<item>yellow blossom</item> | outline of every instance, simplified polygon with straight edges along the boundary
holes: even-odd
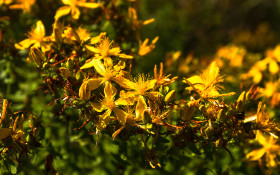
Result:
[[[102,111],[106,110],[106,112],[100,116],[99,121],[96,126],[99,131],[105,128],[110,120],[110,116],[113,111],[117,113],[121,113],[119,112],[123,110],[117,108],[117,106],[122,105],[132,105],[134,101],[130,101],[125,99],[120,98],[116,100],[114,99],[117,92],[117,89],[109,82],[107,82],[104,89],[104,95],[105,93],[104,99],[99,102],[101,103],[96,103],[90,102],[93,109],[98,112],[102,112]],[[125,121],[125,119],[117,116],[117,118],[122,125]]]
[[[12,9],[21,9],[25,12],[30,12],[31,8],[31,7],[35,2],[37,0],[18,0],[16,1],[17,3],[13,5],[10,5],[9,8]]]
[[[161,95],[159,92],[153,91],[148,91],[152,89],[153,89],[157,81],[153,79],[151,80],[146,80],[146,77],[143,75],[139,74],[137,78],[136,77],[135,82],[125,79],[122,79],[122,81],[118,82],[120,85],[128,89],[132,90],[134,91],[129,91],[127,92],[121,91],[120,96],[124,98],[128,98],[129,97],[133,98],[137,101],[136,108],[136,117],[138,120],[141,116],[143,119],[144,112],[147,107],[147,105],[144,96],[150,97],[152,99],[156,98]]]
[[[94,57],[87,61],[87,63],[81,67],[81,69],[85,69],[89,68],[93,66],[93,63],[91,63],[95,60],[99,60],[103,59],[105,63],[105,65],[109,66],[113,66],[113,62],[111,58],[111,56],[113,56],[127,59],[131,59],[133,58],[132,56],[120,53],[121,51],[122,50],[118,47],[111,47],[111,43],[108,38],[104,36],[104,37],[101,38],[99,43],[98,45],[97,43],[97,47],[88,45],[86,47],[89,52],[96,55]],[[94,41],[93,39],[92,42]]]
[[[183,82],[187,83],[192,87],[187,87],[186,90],[190,90],[191,91],[193,90],[200,94],[201,97],[205,99],[217,98],[217,97],[234,95],[236,93],[232,92],[227,94],[221,94],[217,91],[223,87],[218,83],[223,82],[223,77],[219,75],[219,69],[216,63],[217,62],[212,62],[210,66],[199,76],[196,75],[184,80]]]
[[[31,30],[28,34],[28,38],[16,44],[15,45],[16,48],[22,50],[26,49],[33,45],[33,47],[41,47],[42,51],[44,52],[49,50],[50,48],[50,46],[46,43],[44,39],[45,37],[45,28],[42,22],[43,21],[39,21],[41,20],[37,21],[36,26],[35,28]]]
[[[79,19],[80,13],[80,9],[79,11],[78,6],[80,7],[89,8],[93,8],[91,9],[97,8],[101,5],[98,3],[85,2],[85,0],[62,0],[63,4],[67,6],[60,7],[56,12],[55,17],[55,22],[57,22],[59,18],[68,14],[71,12],[72,18],[75,19]]]
[[[110,81],[114,81],[118,83],[122,82],[122,79],[124,79],[120,76],[122,75],[121,71],[122,72],[121,68],[119,68],[119,66],[110,67],[112,66],[104,66],[104,64],[99,60],[95,60],[91,61],[91,64],[95,69],[98,74],[102,76],[101,77],[88,79],[89,80],[84,81],[79,90],[79,94],[80,98],[84,100],[88,100],[90,98],[91,92],[91,91],[96,89],[102,84],[105,82]]]
[[[220,48],[217,53],[217,57],[222,58],[228,59],[230,61],[230,65],[234,67],[241,66],[242,64],[243,59],[246,54],[246,50],[244,48],[233,45],[234,46],[228,46]]]
[[[263,147],[260,149],[252,151],[246,155],[246,158],[252,161],[261,160],[262,157],[265,156],[266,165],[269,167],[274,167],[278,164],[275,161],[275,159],[278,154],[279,157],[280,153],[280,146],[276,144],[277,140],[276,140],[271,136],[268,138],[267,138],[259,132],[256,138],[257,140]]]
[[[277,94],[278,84],[279,84],[278,81],[276,82],[266,82],[265,87],[266,88],[260,88],[260,93],[264,96],[268,98],[272,97],[276,92]]]

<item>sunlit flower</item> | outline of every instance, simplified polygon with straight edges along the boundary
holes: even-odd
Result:
[[[267,138],[259,132],[256,138],[256,139],[263,147],[260,149],[252,151],[246,155],[246,158],[252,161],[256,161],[257,160],[261,161],[261,159],[264,155],[265,157],[265,161],[267,166],[270,167],[275,167],[277,164],[275,160],[275,159],[278,154],[279,157],[280,153],[280,146],[276,144],[277,140],[276,140],[271,136],[268,138]]]
[[[105,111],[101,116],[100,114],[99,122],[96,124],[97,128],[99,131],[105,128],[108,124],[110,120],[110,116],[112,112],[116,112],[119,113],[123,110],[117,108],[117,106],[122,105],[132,105],[134,101],[130,101],[120,98],[116,100],[115,101],[115,96],[117,92],[117,89],[109,82],[107,82],[105,86],[104,91],[105,96],[104,97],[100,102],[101,103],[96,103],[90,102],[92,107],[95,111],[100,112]],[[117,116],[117,120],[118,119],[120,123],[124,124],[126,119],[125,119],[121,117],[121,118]]]
[[[44,52],[50,49],[49,45],[45,42],[45,28],[41,20],[37,21],[35,29],[32,29],[28,34],[28,38],[16,44],[15,45],[16,48],[22,50],[29,48],[30,46],[37,47],[41,47],[42,51]]]
[[[79,19],[80,13],[80,9],[79,11],[78,7],[90,8],[95,9],[93,8],[97,8],[101,5],[98,3],[85,2],[87,1],[85,0],[62,0],[63,4],[67,6],[60,7],[56,12],[55,17],[55,21],[58,21],[58,19],[70,13],[70,11],[73,18],[74,19]]]
[[[149,91],[153,89],[157,81],[153,79],[148,81],[144,74],[139,74],[135,81],[133,82],[129,80],[123,79],[123,81],[118,83],[120,84],[120,85],[128,89],[133,90],[127,92],[121,91],[120,96],[124,98],[126,98],[130,97],[135,99],[135,101],[138,101],[136,107],[136,117],[138,120],[141,116],[143,119],[144,112],[147,107],[147,105],[144,97],[146,96],[154,99],[161,95],[159,92],[153,91]]]
[[[113,42],[110,42],[108,38],[104,36],[104,37],[101,38],[100,41],[97,45],[98,46],[90,46],[88,45],[86,46],[87,50],[93,54],[94,54],[94,57],[84,65],[80,68],[82,69],[86,69],[91,67],[94,65],[90,62],[95,60],[99,60],[103,59],[106,66],[112,66],[113,64],[112,56],[128,59],[132,59],[133,58],[132,56],[120,53],[121,51],[122,50],[118,47],[111,47],[112,43]]]
[[[246,54],[246,50],[244,48],[233,45],[234,46],[228,46],[220,48],[217,53],[217,57],[227,59],[230,61],[230,65],[234,67],[241,66],[242,64],[243,59]]]
[[[121,69],[123,69],[125,67],[119,68],[120,66],[109,67],[104,65],[100,60],[93,60],[95,61],[91,61],[92,66],[93,66],[98,74],[102,76],[101,77],[88,79],[89,80],[84,81],[79,90],[79,94],[80,98],[84,100],[88,100],[90,98],[91,92],[91,91],[96,89],[102,84],[109,81],[114,81],[118,83],[122,82],[123,83],[121,75]]]
[[[184,79],[183,82],[187,83],[191,86],[184,89],[191,91],[193,90],[200,94],[201,97],[207,99],[215,98],[223,96],[228,96],[236,94],[233,92],[226,94],[221,94],[217,91],[222,88],[224,88],[218,83],[223,82],[223,76],[220,76],[219,73],[219,69],[216,63],[217,62],[212,62],[210,66],[205,70],[203,72],[200,76],[196,75],[191,77],[187,79]]]

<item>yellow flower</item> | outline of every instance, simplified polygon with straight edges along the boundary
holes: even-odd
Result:
[[[273,49],[275,50],[268,50],[266,54],[266,58],[265,58],[267,61],[267,63],[269,67],[269,71],[273,74],[275,74],[279,72],[279,68],[278,64],[280,61],[280,45],[278,45]]]
[[[90,8],[95,9],[93,8],[97,8],[101,5],[98,3],[93,3],[85,2],[85,0],[62,0],[63,4],[67,5],[66,6],[61,7],[56,11],[55,18],[55,23],[57,22],[59,18],[68,14],[71,12],[72,18],[75,19],[79,19],[80,13],[80,11],[77,6],[81,7]]]
[[[278,81],[276,82],[266,82],[265,87],[266,88],[261,88],[260,91],[261,94],[268,98],[272,97],[276,92],[277,94],[278,85]]]
[[[184,79],[183,82],[187,83],[192,87],[188,87],[184,89],[192,91],[193,90],[200,94],[201,98],[207,99],[216,98],[224,96],[230,96],[236,94],[233,92],[226,94],[221,94],[217,91],[223,87],[218,83],[223,82],[223,77],[219,75],[219,69],[216,63],[217,62],[212,62],[210,66],[199,76],[193,76],[187,79]]]
[[[137,78],[136,77],[135,82],[130,82],[132,81],[125,79],[121,79],[123,80],[117,83],[124,87],[134,91],[130,91],[126,92],[122,91],[120,92],[120,96],[123,98],[129,98],[127,97],[133,98],[137,101],[138,101],[136,105],[136,117],[138,120],[141,116],[143,120],[144,114],[144,112],[147,107],[147,105],[144,96],[147,96],[151,98],[152,99],[156,98],[161,95],[159,92],[153,91],[148,91],[152,89],[153,89],[157,81],[153,79],[154,80],[146,80],[145,76],[140,74],[139,74]]]
[[[8,7],[11,9],[21,9],[25,12],[30,12],[31,8],[31,7],[35,2],[35,0],[17,0],[17,4],[15,4]]]
[[[18,49],[23,50],[28,48],[33,45],[33,47],[41,47],[42,51],[44,52],[49,50],[50,48],[50,46],[46,43],[44,39],[45,37],[45,28],[42,22],[40,20],[36,22],[36,26],[34,30],[33,28],[28,34],[28,38],[20,42],[15,44],[15,47]]]
[[[110,66],[106,67],[100,60],[95,60],[91,61],[91,66],[93,66],[98,74],[102,76],[101,77],[88,79],[89,80],[84,81],[79,90],[79,94],[80,98],[84,100],[88,100],[89,99],[91,95],[91,91],[96,89],[102,84],[105,82],[111,81],[112,80],[118,83],[122,82],[122,78],[121,77],[122,73],[121,69],[117,66],[111,67]],[[81,70],[83,68],[82,66]]]
[[[101,112],[105,110],[107,111],[105,112],[100,116],[98,124],[96,126],[99,131],[105,128],[108,124],[110,120],[110,116],[113,111],[116,113],[120,113],[122,110],[117,108],[117,106],[122,105],[133,105],[133,101],[130,101],[126,99],[119,98],[119,99],[115,101],[114,99],[117,92],[117,89],[109,82],[107,82],[104,89],[104,94],[105,94],[104,98],[100,103],[96,103],[90,102],[93,109],[98,112]],[[117,116],[117,118],[121,124],[124,124],[126,119],[122,118],[121,118]]]
[[[149,40],[148,38],[143,41],[145,42],[141,42],[140,40],[140,45],[138,53],[140,56],[144,56],[145,55],[152,51],[155,47],[155,43],[158,41],[159,37],[155,37],[152,41],[150,45],[147,45],[149,41]]]
[[[260,149],[252,151],[246,155],[246,158],[252,161],[261,160],[262,157],[265,156],[266,165],[269,167],[275,167],[277,164],[274,159],[275,159],[278,154],[279,157],[280,153],[280,146],[276,144],[277,139],[276,141],[271,135],[268,140],[268,138],[267,138],[259,132],[257,135],[256,139],[263,147]]]
[[[113,62],[111,58],[111,56],[113,56],[127,59],[131,59],[133,58],[132,56],[120,53],[121,51],[119,47],[115,47],[111,48],[111,43],[108,38],[104,36],[104,37],[101,38],[99,43],[97,46],[97,47],[87,45],[86,47],[89,52],[96,55],[93,58],[80,68],[82,69],[86,69],[92,67],[93,65],[91,61],[103,59],[105,63],[105,65],[109,66],[113,66]],[[94,41],[93,39],[92,41]]]
[[[243,59],[246,54],[247,51],[244,48],[233,45],[234,46],[228,46],[220,48],[217,53],[217,57],[222,58],[228,59],[230,61],[230,65],[234,67],[237,67],[242,65],[242,63]]]

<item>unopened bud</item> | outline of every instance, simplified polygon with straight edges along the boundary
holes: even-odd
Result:
[[[166,96],[165,99],[164,99],[166,103],[170,103],[174,101],[176,95],[176,91],[174,90],[170,91]]]
[[[220,139],[216,141],[215,144],[217,148],[221,148],[223,145],[223,141]]]
[[[71,77],[71,72],[69,71],[70,70],[64,67],[60,67],[59,70],[62,76],[65,78]]]
[[[146,109],[144,112],[143,122],[144,124],[151,123],[152,123],[152,119],[149,113],[149,110]]]
[[[38,67],[41,67],[42,66],[44,61],[44,57],[42,53],[39,49],[35,47],[31,47],[30,52],[29,54],[31,59],[35,62]]]
[[[59,43],[63,42],[62,41],[62,34],[59,28],[57,27],[55,27],[53,33],[54,33],[55,41]]]

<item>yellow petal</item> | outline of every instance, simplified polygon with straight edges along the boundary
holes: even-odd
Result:
[[[115,104],[118,105],[133,105],[134,104],[135,98],[131,97],[127,98],[127,97],[123,98],[120,98],[115,101]]]
[[[119,47],[115,47],[109,50],[109,55],[118,56],[121,51]]]
[[[95,69],[100,75],[105,76],[106,72],[106,70],[103,64],[100,60],[93,59],[92,62],[93,65]]]
[[[157,81],[158,80],[148,80],[147,83],[147,90],[153,89]]]
[[[203,76],[205,79],[205,87],[207,87],[213,83],[215,83],[215,80],[216,82],[219,74],[219,67],[218,67],[216,62],[214,62],[216,61],[212,62],[210,66],[203,72]]]
[[[109,123],[110,121],[110,116],[111,112],[112,111],[108,110],[101,115],[100,116],[98,123],[96,125],[97,130],[100,131],[104,129]]]
[[[82,100],[87,100],[89,99],[91,95],[91,91],[97,88],[101,85],[102,81],[102,79],[101,78],[97,78],[95,79],[90,79],[84,82],[83,83],[80,88],[79,91],[79,95]]]
[[[257,84],[262,80],[262,74],[258,69],[253,67],[249,72],[249,75],[253,77],[253,81]]]
[[[71,7],[69,6],[64,6],[62,7],[61,7],[57,10],[54,19],[55,17],[55,21],[56,21],[63,16],[64,16],[70,13],[71,9]]]
[[[87,3],[79,1],[77,3],[78,6],[88,8],[97,8],[101,5],[98,3]]]
[[[260,131],[257,131],[256,138],[257,141],[264,146],[266,146],[268,144],[267,140],[264,136]]]
[[[4,121],[5,121],[6,117],[7,119],[8,114],[7,110],[8,106],[8,101],[9,100],[5,99],[3,101],[2,109],[2,113],[1,117],[0,124]]]
[[[80,14],[80,10],[75,6],[72,6],[71,8],[71,12],[72,18],[76,20],[79,19]]]
[[[68,5],[73,5],[73,0],[62,0],[63,4]]]
[[[102,112],[104,109],[102,104],[100,103],[96,103],[90,102],[91,105],[94,110],[98,112]]]
[[[251,152],[246,155],[246,158],[252,160],[253,161],[258,160],[265,154],[266,150],[264,149],[257,149],[259,150],[255,150]]]
[[[93,62],[91,61],[92,59],[91,60],[86,62],[82,67],[79,68],[82,69],[86,69],[90,68],[94,66]]]
[[[0,128],[0,140],[4,139],[11,135],[12,133],[12,129],[8,128]]]
[[[269,64],[269,70],[272,74],[276,74],[279,70],[279,67],[276,61],[272,60]]]
[[[196,76],[193,76],[187,79],[185,79],[185,82],[189,84],[190,83],[194,85],[197,84],[203,84],[204,83],[200,76],[194,75]]]
[[[26,39],[17,44],[15,44],[15,47],[20,50],[23,50],[27,48],[31,45],[35,43],[37,41],[35,40],[30,39]]]
[[[144,112],[147,107],[145,100],[143,96],[139,96],[137,105],[136,106],[136,111],[135,109],[136,113],[136,118],[138,119],[140,118],[142,120]]]
[[[137,85],[135,83],[123,77],[113,77],[112,80],[119,84],[121,86],[127,89],[135,89],[133,88]]]
[[[127,113],[124,111],[120,109],[116,108],[112,111],[115,113],[115,114],[117,118],[120,123],[120,124],[124,125],[126,123],[127,117]]]
[[[124,54],[119,54],[118,56],[121,58],[129,59],[133,59],[133,56]]]
[[[112,83],[108,81],[108,83],[107,81],[104,89],[105,97],[106,98],[113,99],[117,92],[117,89],[111,84]]]
[[[97,48],[93,46],[86,45],[85,48],[86,46],[87,51],[88,51],[93,54],[98,53],[100,53],[100,50]]]
[[[112,134],[113,140],[114,140],[117,135],[126,127],[124,126],[123,126],[120,128]]]
[[[87,80],[89,89],[90,91],[94,90],[100,86],[103,82],[103,79],[101,78],[93,78],[95,79],[91,79]]]
[[[146,19],[143,23],[143,25],[147,25],[155,21],[154,17],[153,19],[152,17],[151,19],[147,20]]]
[[[34,32],[35,35],[40,36],[45,36],[45,28],[41,20],[40,20],[36,22],[36,27],[33,32]]]
[[[120,93],[120,97],[123,98],[133,98],[137,97],[138,93],[135,91],[131,91],[125,92],[123,89]]]

